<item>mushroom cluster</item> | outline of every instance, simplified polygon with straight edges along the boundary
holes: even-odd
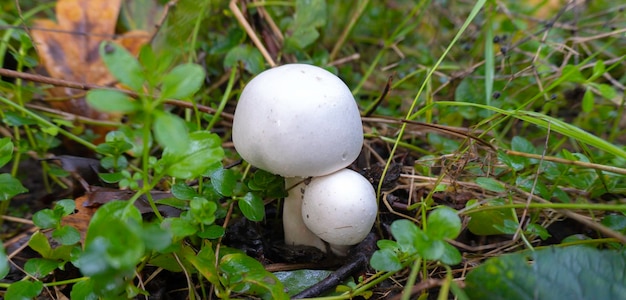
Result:
[[[363,130],[358,107],[348,87],[335,75],[319,67],[303,64],[287,64],[260,73],[246,85],[239,99],[234,116],[232,137],[235,148],[243,159],[259,168],[285,177],[285,186],[290,190],[283,207],[283,224],[286,244],[313,246],[326,252],[326,241],[336,255],[345,255],[350,245],[358,244],[370,231],[376,218],[377,206],[375,192],[369,181],[356,172],[344,169],[360,155],[363,139]]]

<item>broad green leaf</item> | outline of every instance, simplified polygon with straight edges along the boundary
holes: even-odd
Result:
[[[80,234],[77,229],[68,225],[66,225],[54,230],[52,234],[53,239],[57,241],[63,245],[70,245],[78,243],[80,240]]]
[[[38,231],[32,235],[28,243],[29,247],[40,254],[43,258],[48,258],[52,250],[48,240],[46,236],[42,233]]]
[[[625,235],[626,231],[626,216],[614,214],[615,215],[608,215],[603,218],[601,222],[601,224],[616,231],[620,232]]]
[[[175,98],[177,99],[186,98],[192,95],[198,91],[202,85],[205,78],[205,72],[203,68],[196,64],[187,63],[189,64],[183,64],[176,67],[174,69],[164,76],[162,85],[161,98]]]
[[[236,292],[244,292],[249,295],[255,295],[259,296],[263,299],[289,299],[289,296],[284,292],[284,288],[281,282],[271,273],[265,270],[262,264],[256,260],[242,253],[225,254],[221,259],[219,265],[219,269],[224,273],[227,278],[231,279],[229,288]]]
[[[70,293],[70,298],[73,299],[96,300],[101,299],[98,295],[94,293],[94,286],[93,279],[89,278],[89,279],[82,281],[78,282],[72,286],[72,289]]]
[[[296,0],[296,11],[293,22],[290,27],[291,34],[285,39],[285,45],[298,49],[303,49],[314,42],[319,36],[317,28],[325,25],[327,17],[326,1]]]
[[[619,96],[616,90],[613,86],[606,84],[598,84],[596,87],[600,93],[602,97],[608,100],[614,100],[619,97]]]
[[[512,138],[511,145],[511,149],[515,151],[533,154],[537,154],[537,151],[535,147],[531,142],[524,138],[520,136],[515,136]]]
[[[115,78],[135,91],[140,91],[145,80],[143,74],[143,69],[136,58],[129,52],[121,46],[112,42],[104,42],[100,44],[99,52],[108,69]]]
[[[189,136],[189,142],[186,146],[183,152],[174,152],[169,148],[165,148],[162,158],[158,163],[162,169],[162,173],[178,178],[187,179],[196,177],[202,175],[211,165],[220,161],[224,155],[224,151],[221,147],[221,140],[217,135],[204,131],[193,132]]]
[[[582,100],[582,108],[583,112],[588,113],[594,110],[594,95],[591,89],[587,88],[589,89],[586,89]]]
[[[174,197],[178,199],[185,200],[190,200],[198,196],[198,194],[195,189],[189,186],[183,181],[178,181],[172,186],[171,191]]]
[[[401,251],[410,254],[414,254],[417,250],[415,247],[417,234],[422,231],[412,222],[406,219],[402,219],[395,221],[391,224],[391,232],[393,236],[397,242],[399,247]]]
[[[202,224],[207,225],[213,224],[216,218],[215,213],[217,209],[217,204],[204,198],[200,197],[194,197],[189,203],[189,211],[192,216],[195,222]]]
[[[402,265],[399,258],[397,253],[390,249],[381,249],[374,252],[370,259],[370,265],[378,271],[387,271],[394,272],[402,269]]]
[[[0,140],[0,167],[2,167],[11,160],[14,146],[10,138],[6,137],[1,139]]]
[[[107,183],[116,183],[126,178],[122,172],[115,172],[113,173],[98,173],[98,177],[103,181]]]
[[[144,254],[145,246],[141,238],[141,214],[135,206],[123,201],[112,201],[105,204],[98,209],[92,218],[88,228],[85,240],[85,249],[78,259],[77,264],[83,274],[87,276],[104,277],[101,281],[95,281],[100,288],[106,288],[107,284],[112,284],[112,273],[122,275],[133,271],[135,267],[140,261]],[[113,286],[117,289],[124,287],[120,281]]]
[[[603,60],[598,60],[594,66],[593,68],[593,72],[591,78],[597,78],[601,76],[605,73],[606,70],[605,65]]]
[[[462,260],[462,256],[458,249],[450,244],[448,243],[443,243],[443,252],[439,259],[441,262],[450,266],[459,264]]]
[[[59,216],[51,209],[44,209],[35,213],[32,218],[33,223],[38,227],[42,229],[46,229],[55,228],[58,224],[60,222],[61,216]]]
[[[262,55],[257,48],[245,44],[232,48],[226,55],[223,64],[224,68],[229,69],[237,66],[239,62],[242,62],[244,69],[252,74],[258,74],[264,70],[264,59]]]
[[[9,174],[4,173],[0,175],[0,201],[5,201],[10,199],[19,194],[29,192],[21,183],[21,182]]]
[[[468,228],[473,234],[480,235],[496,235],[505,233],[498,229],[504,225],[504,220],[512,220],[510,209],[492,209],[476,212],[471,212],[467,214],[470,218],[468,224]],[[489,201],[481,206],[496,206],[504,204],[500,199],[496,199],[497,200]],[[468,202],[467,206],[469,206],[476,202],[475,200],[471,202]]]
[[[9,272],[10,268],[6,251],[3,245],[0,245],[0,279],[4,279]]]
[[[32,275],[37,278],[42,278],[46,276],[59,267],[60,263],[57,261],[48,259],[40,258],[31,258],[26,261],[24,266],[24,270],[30,275]]]
[[[97,110],[104,112],[132,113],[140,109],[141,105],[126,94],[119,91],[113,90],[100,89],[98,90],[92,90],[87,93],[86,100],[89,105]]]
[[[238,205],[245,217],[252,221],[262,221],[265,215],[265,209],[263,201],[259,196],[251,192],[248,192],[242,197],[238,199]]]
[[[169,149],[170,152],[179,153],[184,153],[190,143],[188,130],[183,119],[171,113],[163,111],[155,111],[154,114],[155,118],[153,126],[154,134],[156,141],[165,148]]]
[[[578,83],[582,83],[586,81],[586,79],[582,74],[579,69],[578,66],[570,65],[566,65],[563,69],[561,73],[561,80]]]
[[[41,292],[43,288],[43,283],[40,281],[18,281],[11,284],[7,289],[4,295],[4,299],[11,300],[30,300],[38,296]]]
[[[159,223],[149,223],[144,225],[141,235],[144,243],[147,249],[151,250],[162,251],[171,245],[172,241],[172,235],[167,229],[161,228]]]
[[[234,192],[237,182],[237,178],[236,174],[233,170],[227,169],[223,169],[225,168],[221,167],[208,175],[211,179],[211,183],[217,192],[224,196],[228,197],[233,195],[233,190]]]
[[[198,230],[195,224],[191,223],[189,220],[178,218],[168,218],[163,221],[162,225],[170,231],[174,237],[179,238],[183,238],[195,234]]]
[[[221,237],[225,235],[225,230],[222,226],[215,224],[213,224],[208,226],[204,226],[203,230],[197,232],[196,235],[202,238],[207,239],[216,239]]]
[[[210,242],[205,242],[203,245],[201,250],[196,255],[192,251],[183,257],[192,264],[199,273],[211,283],[215,285],[220,285],[220,277],[217,270],[216,265],[216,260],[215,253]]]
[[[455,210],[451,208],[447,207],[439,207],[430,213],[427,218],[426,234],[432,239],[453,239],[457,237],[460,232],[461,228],[461,222],[460,218]]]
[[[277,272],[273,273],[282,283],[288,292],[289,296],[293,296],[301,292],[319,282],[329,276],[333,272],[326,270],[321,270],[299,269],[301,270],[287,271]]]
[[[469,272],[465,280],[466,286],[465,290],[471,299],[508,299],[512,300],[521,299],[622,299],[626,292],[626,251],[599,250],[583,246],[563,248],[547,248],[533,252],[509,254],[490,259],[475,269]]]
[[[525,167],[525,165],[529,163],[529,159],[523,157],[515,156],[511,156],[507,155],[504,151],[499,150],[498,153],[498,158],[501,162],[505,164],[514,170],[517,171],[523,170]]]
[[[483,189],[495,192],[500,193],[506,192],[506,188],[504,184],[498,181],[491,177],[480,177],[475,180],[478,185]]]
[[[55,210],[59,210],[62,216],[66,216],[71,214],[74,213],[75,208],[75,201],[71,199],[64,199],[57,201],[55,204]]]

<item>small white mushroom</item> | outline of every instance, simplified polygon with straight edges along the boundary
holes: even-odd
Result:
[[[232,135],[234,146],[242,158],[258,168],[286,177],[286,186],[291,187],[308,177],[326,175],[346,167],[356,159],[360,152],[363,140],[363,130],[358,108],[349,88],[335,75],[319,67],[302,64],[288,64],[265,71],[253,78],[243,90],[236,108],[233,124]],[[325,244],[307,229],[301,218],[302,183],[289,191],[289,195],[284,201],[283,220],[285,235],[285,243],[289,245],[309,245],[325,250]]]
[[[302,204],[302,216],[304,223],[312,232],[323,240],[329,243],[332,250],[335,254],[342,256],[346,254],[349,247],[362,241],[370,231],[376,219],[377,211],[377,204],[375,192],[370,182],[358,173],[348,169],[344,169],[328,175],[313,178],[306,187]]]

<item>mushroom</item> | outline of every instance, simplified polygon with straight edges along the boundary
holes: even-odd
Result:
[[[234,116],[232,135],[233,143],[240,156],[252,165],[278,175],[285,177],[285,185],[290,190],[283,207],[283,222],[286,244],[314,246],[324,251],[326,245],[304,225],[301,214],[303,182],[307,177],[327,175],[344,168],[354,161],[360,153],[363,140],[363,130],[358,108],[349,88],[335,75],[319,67],[303,64],[287,64],[260,73],[247,84],[241,94]]]
[[[323,240],[329,243],[331,250],[336,254],[342,256],[346,255],[349,247],[362,241],[370,231],[375,221],[377,213],[377,205],[375,192],[370,182],[358,173],[348,169],[343,169],[331,174],[313,178],[306,187],[302,204],[302,217],[307,228]]]

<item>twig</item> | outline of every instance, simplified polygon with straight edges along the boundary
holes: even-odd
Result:
[[[245,18],[242,12],[237,5],[235,0],[230,0],[229,7],[235,16],[235,17],[239,23],[244,29],[252,41],[261,53],[265,59],[271,67],[275,67],[276,64],[265,47],[256,34],[250,25]]]
[[[292,298],[297,299],[315,297],[335,287],[353,273],[364,268],[368,265],[371,256],[376,248],[375,244],[377,239],[375,234],[370,233],[365,239],[354,248],[353,248],[348,257],[352,257],[346,264],[338,269],[323,280],[292,297]]]
[[[74,81],[53,78],[45,76],[21,72],[0,68],[0,75],[9,77],[20,78],[29,81],[58,86],[83,90],[104,89],[113,90],[124,93],[132,97],[139,97],[140,94],[133,91],[126,90],[113,87],[85,83],[81,83]],[[164,103],[185,108],[193,108],[194,104],[189,102],[173,99],[166,99]],[[216,110],[210,107],[198,104],[195,104],[196,108],[200,111],[206,113],[215,114]],[[232,120],[234,115],[226,113],[219,114],[225,119]]]

